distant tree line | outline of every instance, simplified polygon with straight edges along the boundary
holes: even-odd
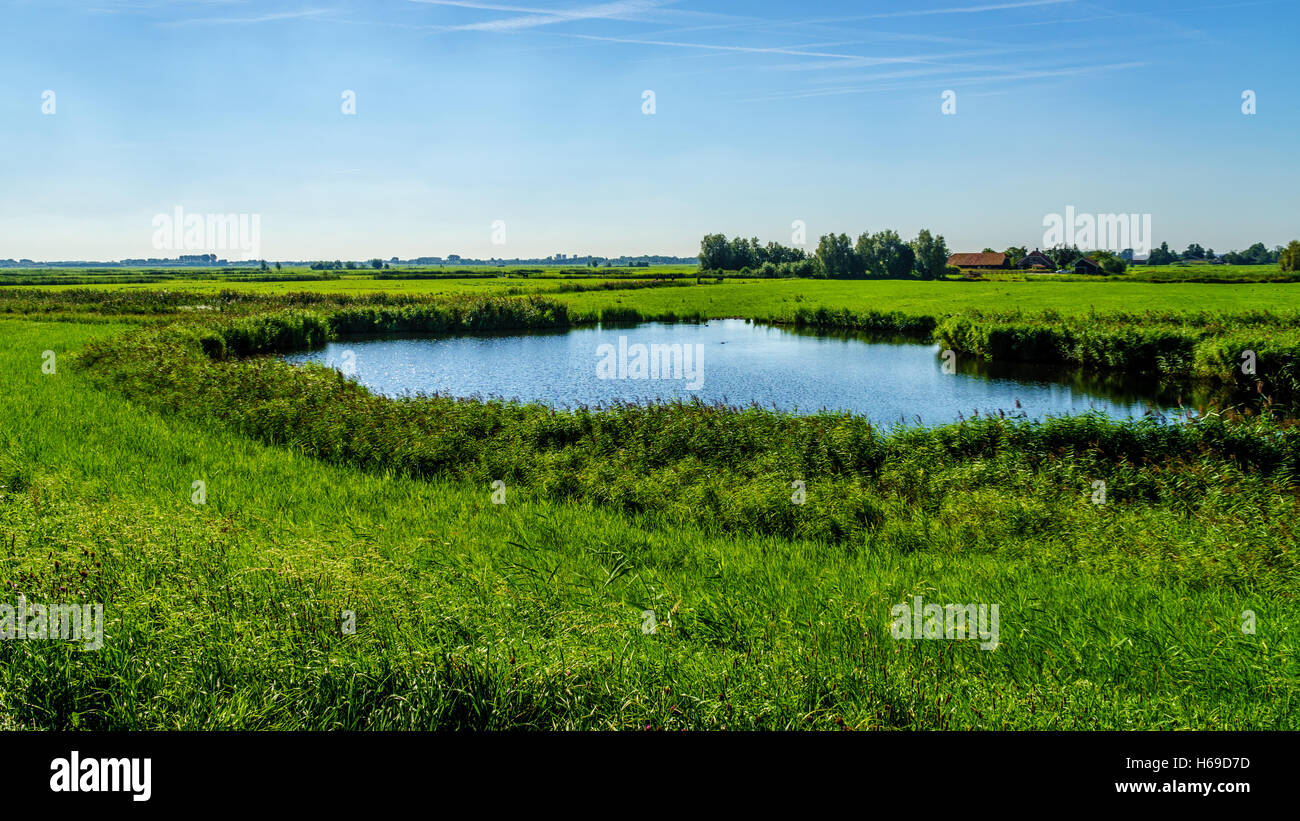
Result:
[[[723,234],[708,234],[702,239],[699,258],[701,271],[736,271],[746,275],[760,277],[802,277],[852,279],[936,279],[947,272],[949,252],[943,237],[923,229],[914,240],[905,243],[895,231],[885,230],[872,234],[862,233],[854,243],[846,233],[822,235],[814,254],[773,242],[764,245],[757,239],[735,238],[729,241]]]
[[[1165,241],[1160,247],[1152,250],[1146,260],[1135,260],[1133,249],[1127,249],[1117,254],[1107,250],[1083,251],[1075,245],[1062,245],[1040,251],[1059,267],[1069,267],[1082,256],[1090,256],[1102,263],[1102,268],[1110,273],[1121,273],[1126,264],[1168,265],[1182,261],[1202,261],[1220,258],[1226,263],[1236,265],[1271,264],[1280,262],[1284,249],[1280,246],[1270,251],[1261,243],[1256,243],[1242,252],[1232,251],[1219,257],[1212,248],[1205,248],[1193,242],[1181,253],[1170,249]],[[1029,253],[1024,246],[1014,246],[1003,250],[1012,266],[1016,266]],[[995,252],[990,248],[985,248],[984,252]]]
[[[1165,265],[1185,261],[1198,261],[1215,259],[1217,256],[1212,248],[1203,248],[1200,244],[1192,243],[1181,253],[1170,249],[1165,241],[1160,247],[1153,250],[1146,261],[1150,265]],[[1257,242],[1243,251],[1231,251],[1220,256],[1224,262],[1234,265],[1251,265],[1279,263],[1284,249],[1280,246],[1270,250],[1261,242]]]
[[[701,270],[738,271],[747,269],[752,272],[769,265],[770,275],[791,276],[811,276],[811,266],[800,264],[809,262],[809,256],[801,249],[784,246],[772,241],[764,245],[756,238],[748,239],[737,237],[729,241],[723,234],[706,234],[701,242],[699,257]]]
[[[706,234],[701,241],[699,260],[701,271],[733,271],[753,277],[802,277],[856,279],[934,279],[959,270],[946,265],[950,252],[943,237],[922,229],[916,238],[905,243],[895,231],[885,230],[873,234],[861,233],[854,243],[847,234],[823,234],[814,253],[776,243],[736,237],[730,240],[723,234]],[[1231,251],[1217,258],[1214,251],[1193,242],[1181,253],[1169,249],[1167,241],[1152,251],[1146,260],[1134,260],[1132,248],[1116,253],[1106,250],[1083,251],[1075,245],[1062,245],[1040,251],[1058,268],[1069,268],[1083,256],[1092,257],[1106,274],[1122,274],[1130,264],[1166,265],[1179,262],[1220,259],[1231,265],[1278,264],[1282,271],[1300,271],[1300,241],[1293,241],[1286,247],[1267,248],[1258,242],[1241,252]],[[1030,253],[1025,246],[1010,246],[1002,252],[1014,268]],[[983,248],[985,253],[1000,253],[991,248]]]
[[[331,261],[320,261],[312,262],[309,266],[311,270],[363,270],[370,268],[377,270],[388,267],[381,259],[372,259],[367,262],[351,261],[344,262],[339,260]]]

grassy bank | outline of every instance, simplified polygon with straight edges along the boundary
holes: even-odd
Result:
[[[1117,315],[1064,319],[1054,315],[1025,316],[973,315],[949,317],[938,324],[934,334],[942,345],[955,351],[990,361],[1038,362],[1092,369],[1109,369],[1170,379],[1189,378],[1228,383],[1245,390],[1256,389],[1263,394],[1293,397],[1300,394],[1300,316],[1259,311],[1241,314]]]

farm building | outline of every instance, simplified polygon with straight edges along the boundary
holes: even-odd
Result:
[[[1037,249],[1036,249],[1020,260],[1018,267],[1023,269],[1036,268],[1043,268],[1048,270],[1052,270],[1056,267],[1051,259]]]
[[[1095,259],[1085,256],[1078,259],[1074,264],[1074,274],[1087,274],[1094,275],[1103,273],[1099,264]]]
[[[1003,269],[1007,267],[1007,258],[1005,254],[994,252],[985,252],[981,253],[956,253],[949,256],[947,265],[965,269]]]

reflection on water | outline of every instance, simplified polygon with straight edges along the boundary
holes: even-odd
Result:
[[[1026,383],[1047,382],[1067,386],[1078,393],[1105,398],[1110,401],[1127,406],[1138,405],[1156,412],[1213,405],[1215,400],[1210,391],[1203,387],[1190,384],[1159,383],[1154,377],[1134,377],[1115,371],[1086,371],[1078,369],[1064,369],[1040,364],[1005,362],[992,362],[971,358],[958,358],[956,366],[958,372],[992,380],[1009,380]]]
[[[1096,410],[1114,418],[1135,418],[1151,412],[1179,415],[1178,406],[1196,407],[1211,400],[1201,393],[1111,374],[1086,373],[1033,365],[985,362],[958,356],[948,369],[937,345],[873,340],[849,334],[811,334],[739,320],[717,320],[704,323],[587,327],[561,332],[496,334],[438,338],[352,340],[333,343],[321,350],[287,357],[292,362],[315,362],[341,368],[374,392],[387,395],[431,394],[535,401],[559,408],[691,399],[804,413],[822,410],[851,411],[879,423],[938,424],[989,414],[1037,419]]]

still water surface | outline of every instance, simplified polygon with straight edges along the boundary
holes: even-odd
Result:
[[[698,398],[705,401],[810,414],[824,409],[850,411],[880,424],[941,424],[978,415],[999,414],[1036,419],[1096,410],[1118,419],[1141,417],[1150,410],[1176,414],[1178,392],[1160,390],[1152,383],[1127,383],[1117,378],[1024,365],[992,365],[956,357],[948,371],[939,345],[874,341],[849,335],[814,335],[737,320],[718,320],[696,324],[647,323],[628,327],[589,327],[554,333],[516,333],[437,338],[352,340],[332,343],[320,350],[286,357],[293,363],[314,362],[345,370],[373,392],[393,396],[436,393],[460,397],[500,398],[539,402],[558,408]],[[650,346],[681,346],[681,361],[657,348],[655,358],[667,366],[650,371]]]

